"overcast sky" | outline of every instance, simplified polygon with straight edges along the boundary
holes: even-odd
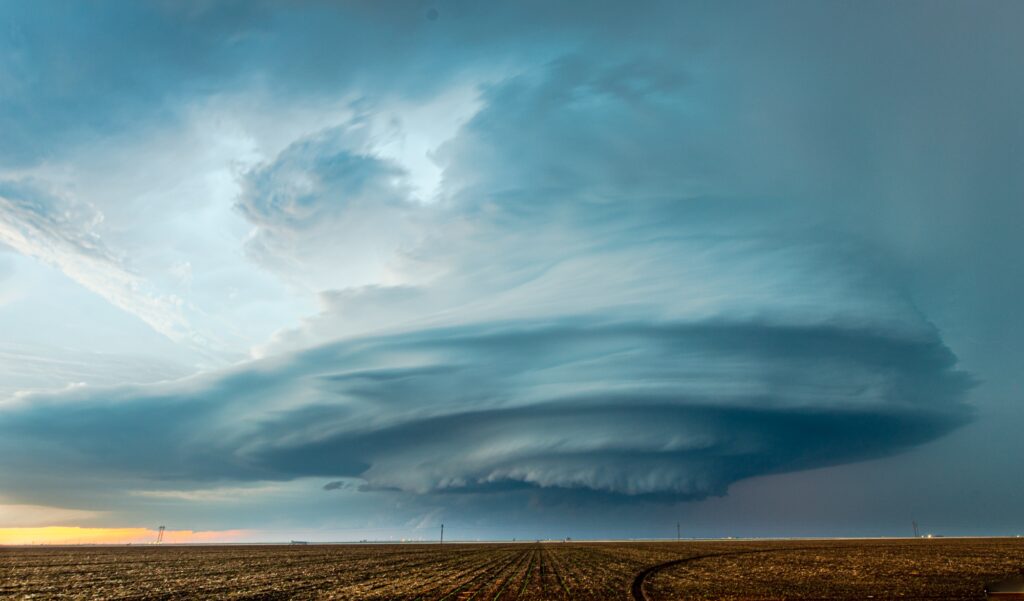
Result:
[[[939,535],[1024,533],[1021,468],[1024,378],[1024,243],[1024,4],[1017,2],[314,2],[196,2],[7,2],[0,11],[0,528],[53,526],[203,530],[227,540],[432,538],[443,521],[455,538],[674,536],[677,520],[689,536],[908,535],[913,520]]]

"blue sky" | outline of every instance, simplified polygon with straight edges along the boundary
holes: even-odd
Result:
[[[908,534],[911,520],[944,534],[1016,534],[1024,528],[1014,501],[1024,494],[1013,457],[1019,452],[1023,270],[1019,232],[1024,212],[1024,44],[1015,30],[1023,9],[1013,2],[677,3],[262,2],[6,3],[0,10],[0,528],[67,526],[223,531],[248,540],[430,537],[443,520],[456,537],[672,536],[676,520],[693,536]]]

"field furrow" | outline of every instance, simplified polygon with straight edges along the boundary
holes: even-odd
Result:
[[[942,599],[962,601],[984,598],[983,583],[1024,573],[1024,539],[996,539],[652,542],[351,545],[309,545],[8,547],[0,549],[0,599],[98,599],[307,599],[425,601],[539,601],[544,599],[602,601],[633,599],[641,582],[639,597],[655,601],[684,598],[700,601],[765,601],[776,599],[850,601],[871,598]]]

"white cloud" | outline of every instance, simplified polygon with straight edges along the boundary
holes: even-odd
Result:
[[[267,497],[286,490],[285,486],[274,484],[265,484],[252,486],[223,486],[211,488],[176,490],[139,490],[127,491],[128,495],[154,500],[184,501],[191,503],[237,503],[241,500],[259,498],[263,502]]]
[[[202,334],[193,329],[183,312],[181,298],[156,292],[145,279],[130,270],[123,259],[110,251],[103,242],[98,231],[104,215],[87,203],[57,196],[40,190],[30,182],[0,182],[0,241],[20,253],[52,265],[80,284],[103,297],[116,306],[138,317],[157,331],[171,339],[201,349],[208,348],[209,342]]]

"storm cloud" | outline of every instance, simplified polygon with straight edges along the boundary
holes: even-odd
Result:
[[[640,297],[603,296],[628,284],[613,276],[579,284],[579,298],[596,297],[589,312],[582,302],[558,303],[574,287],[559,277],[546,284],[543,276],[519,283],[537,303],[517,316],[514,303],[485,303],[458,316],[459,324],[443,324],[452,315],[416,316],[391,329],[273,356],[227,371],[166,384],[27,395],[3,406],[1,469],[10,476],[19,471],[57,476],[65,470],[105,473],[111,478],[172,482],[285,480],[303,477],[361,478],[364,490],[391,490],[414,494],[477,493],[510,487],[614,495],[691,499],[724,494],[730,484],[742,478],[879,457],[934,439],[971,419],[964,395],[974,384],[930,325],[894,302],[862,297],[858,307],[876,307],[873,314],[841,312],[839,301],[823,307],[752,278],[748,295],[707,312],[702,300],[740,272],[755,271],[773,282],[816,264],[817,255],[798,252],[759,253],[758,245],[726,245],[727,252],[712,252],[717,241],[683,239],[675,244],[703,245],[708,263],[694,272],[653,269],[632,279],[648,283]],[[846,265],[825,279],[842,279],[860,272]],[[822,301],[845,290],[835,286],[812,297]],[[642,256],[635,245],[620,250],[628,257]],[[703,292],[689,292],[686,282],[703,284]],[[395,302],[419,298],[409,290]],[[668,262],[676,255],[654,252]],[[668,277],[666,287],[649,284]]]
[[[267,505],[245,516],[253,523],[293,510],[283,491],[316,490],[315,522],[332,520],[341,502],[360,525],[384,497],[422,510],[417,525],[456,507],[484,520],[516,514],[529,524],[535,499],[550,501],[558,524],[586,500],[633,509],[725,495],[735,483],[763,476],[921,453],[906,473],[945,483],[933,442],[955,431],[977,464],[1001,465],[1018,443],[1015,430],[983,461],[976,428],[1017,401],[1022,273],[1018,262],[1024,191],[1020,4],[996,1],[968,8],[957,2],[718,4],[574,2],[471,3],[441,0],[427,4],[220,2],[106,4],[71,8],[44,2],[5,6],[0,46],[0,249],[22,254],[0,278],[0,327],[25,324],[0,352],[0,500],[86,510],[172,502],[197,513],[200,500],[260,497]],[[73,314],[88,325],[66,349],[68,310],[26,321],[23,315],[72,303],[51,279],[66,276],[123,320],[85,309]],[[900,498],[953,498],[905,485]],[[230,525],[234,509],[224,504],[214,526]]]

